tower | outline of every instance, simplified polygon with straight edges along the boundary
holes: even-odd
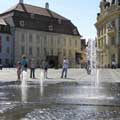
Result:
[[[49,9],[49,3],[47,1],[45,4],[45,8],[48,9]]]
[[[18,0],[20,1],[18,2],[23,4],[23,0]]]

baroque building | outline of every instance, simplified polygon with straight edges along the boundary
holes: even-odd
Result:
[[[98,65],[101,67],[110,67],[112,63],[112,61],[115,61],[119,68],[120,66],[120,0],[101,0],[100,3],[100,13],[97,14],[97,21],[95,25],[97,30],[97,55]]]
[[[53,67],[57,65],[62,65],[63,58],[66,57],[69,59],[71,67],[75,66],[76,64],[76,56],[81,57],[77,54],[80,54],[81,48],[81,42],[80,38],[81,36],[78,31],[77,27],[68,19],[56,13],[49,9],[49,5],[47,2],[44,8],[23,3],[23,0],[20,0],[18,4],[4,12],[4,13],[0,14],[0,18],[10,27],[13,44],[12,45],[13,50],[12,51],[12,64],[16,64],[16,62],[20,60],[22,55],[25,54],[29,60],[33,57],[36,61],[36,65],[40,66],[43,60],[47,59],[52,68]]]

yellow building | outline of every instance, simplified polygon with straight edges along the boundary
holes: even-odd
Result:
[[[98,64],[100,67],[111,66],[113,60],[114,61],[115,61],[118,66],[120,66],[120,1],[118,0],[101,0],[100,5],[100,13],[98,13],[97,17],[97,21],[95,25],[97,30],[97,56]]]

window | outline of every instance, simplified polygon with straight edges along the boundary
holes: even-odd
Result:
[[[22,33],[21,38],[22,40],[20,41],[25,42],[25,37],[24,33]]]
[[[115,54],[113,54],[112,57],[112,61],[115,61]]]
[[[46,45],[47,41],[46,36],[44,38],[44,45]]]
[[[6,32],[6,27],[4,25],[3,28],[4,32]]]
[[[113,36],[111,39],[111,44],[114,45],[115,45],[115,38]]]
[[[77,29],[74,29],[73,32],[74,35],[77,35]]]
[[[6,38],[7,43],[8,42],[10,41],[10,37],[8,35]]]
[[[10,30],[10,29],[7,25],[6,27],[6,32],[9,32]]]
[[[71,47],[72,44],[72,40],[70,38],[69,43]]]
[[[2,64],[2,59],[0,57],[0,64]]]
[[[36,39],[37,43],[40,43],[40,36],[38,35],[36,35]]]
[[[57,50],[59,55],[61,53],[59,47]]]
[[[29,47],[29,55],[32,55],[32,47]]]
[[[32,43],[33,37],[31,33],[29,36],[29,42]]]
[[[6,53],[9,54],[10,52],[10,48],[8,46],[6,49]]]
[[[63,56],[66,57],[66,51],[67,50],[63,49]]]
[[[60,19],[58,19],[58,24],[61,24],[62,22],[62,20]]]
[[[77,40],[75,40],[75,46],[77,46]]]
[[[53,38],[51,38],[51,45],[52,47],[54,43],[53,42]]]
[[[53,31],[53,25],[49,25],[49,27],[48,25],[49,31]]]
[[[53,49],[51,49],[51,55],[53,55]]]
[[[40,54],[40,48],[38,46],[37,51],[37,56],[41,55]]]
[[[5,64],[8,65],[9,63],[9,59],[5,59]]]
[[[70,49],[69,51],[69,57],[73,56],[72,55],[72,53]]]
[[[0,36],[0,54],[2,51],[2,36]]]
[[[21,53],[22,55],[25,54],[25,47],[23,45],[21,48]]]
[[[2,48],[0,46],[0,54],[2,52]]]
[[[66,46],[67,42],[66,38],[65,40],[64,38],[64,46]]]
[[[35,16],[32,12],[31,17],[33,20],[35,17]]]
[[[60,39],[56,40],[58,41],[57,44],[60,45]]]
[[[24,21],[22,19],[19,23],[21,27],[24,27]]]

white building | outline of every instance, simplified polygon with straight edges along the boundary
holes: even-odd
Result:
[[[20,2],[15,6],[9,9],[8,11],[1,14],[0,17],[5,20],[5,21],[11,28],[11,34],[13,38],[13,55],[14,61],[13,59],[14,64],[19,60],[20,60],[22,55],[24,54],[26,55],[28,59],[34,58],[35,59],[38,66],[40,66],[43,60],[47,59],[51,67],[53,67],[57,65],[61,65],[64,57],[66,57],[69,59],[71,67],[76,65],[76,53],[79,53],[81,50],[81,42],[80,37],[81,37],[78,31],[76,26],[73,25],[71,21],[54,12],[49,9],[49,4],[47,3],[45,8],[38,7],[32,5],[24,4],[22,0],[20,0]]]
[[[12,64],[13,57],[13,53],[12,55],[13,52],[13,48],[12,50],[13,45],[12,41],[12,37],[10,33],[10,28],[3,19],[0,19],[0,64],[1,64],[5,67],[11,66],[13,63]]]

